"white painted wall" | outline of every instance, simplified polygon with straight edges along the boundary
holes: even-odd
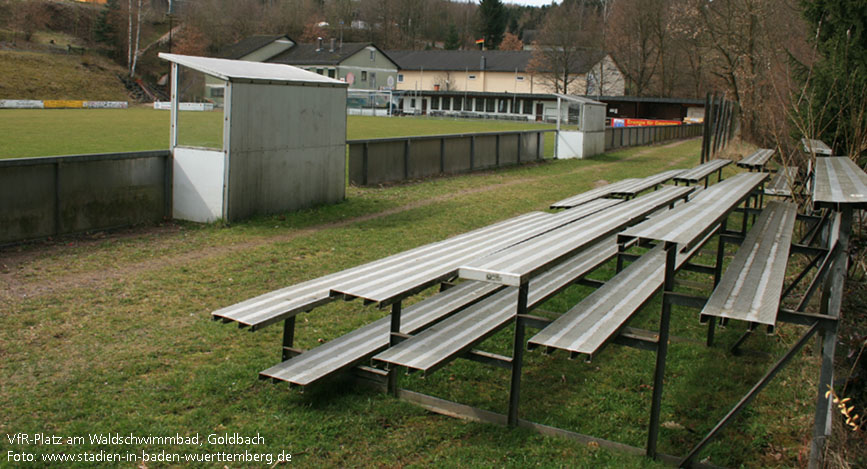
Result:
[[[557,143],[555,156],[557,159],[584,158],[603,153],[605,149],[604,131],[600,132],[568,131],[560,130],[557,136]]]
[[[174,157],[173,172],[173,218],[198,222],[212,222],[223,217],[223,190],[225,174],[225,157],[223,152],[180,147],[176,147],[173,152]]]

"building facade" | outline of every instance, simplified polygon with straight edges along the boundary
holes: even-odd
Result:
[[[396,90],[411,91],[484,92],[526,94],[549,94],[557,91],[550,74],[535,72],[532,65],[533,51],[458,51],[429,50],[425,51],[388,51],[389,55],[399,67]],[[584,95],[593,94],[622,95],[625,87],[625,78],[610,55],[588,52],[587,56],[576,61],[570,74],[571,82],[568,88],[569,94]]]

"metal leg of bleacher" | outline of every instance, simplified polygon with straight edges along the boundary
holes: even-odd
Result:
[[[728,217],[726,217],[722,222],[720,226],[718,238],[718,244],[714,268],[713,281],[713,286],[715,289],[719,282],[721,277],[725,251],[725,241],[726,237],[724,233],[727,231]],[[706,320],[708,323],[708,328],[706,342],[707,347],[711,347],[713,344],[715,333],[716,321],[716,317],[701,317],[700,319]]]
[[[282,344],[281,355],[281,360],[285,361],[298,354],[293,348],[295,331],[295,316],[292,316],[284,320],[284,324]]]
[[[391,314],[389,342],[389,346],[395,345],[401,340],[400,335],[401,309],[401,302],[397,301],[391,305]],[[398,367],[389,367],[387,378],[387,392],[393,396],[397,397],[399,388],[398,383]]]
[[[528,311],[528,303],[529,283],[525,282],[520,285],[518,292],[517,312],[515,320],[515,327],[513,348],[513,352],[511,362],[511,376],[509,402],[508,419],[507,421],[509,426],[518,426],[518,411],[520,399],[520,385],[522,365],[524,349],[526,348],[525,337],[525,324],[524,317]]]
[[[837,212],[838,219],[832,220],[830,237],[831,247],[819,256],[823,261],[794,311],[780,308],[778,320],[785,322],[811,326],[804,334],[766,373],[750,390],[689,453],[680,463],[680,467],[689,467],[701,450],[717,436],[761,391],[792,358],[798,353],[815,333],[821,341],[821,363],[809,467],[815,469],[822,467],[825,443],[831,431],[831,398],[827,394],[833,382],[833,361],[837,337],[837,323],[842,303],[842,293],[846,272],[847,253],[852,212]],[[804,313],[807,305],[820,286],[822,286],[820,310],[819,314]],[[733,351],[752,334],[754,324],[750,324],[750,328],[732,347]],[[804,270],[809,271],[819,261],[815,259]]]
[[[828,392],[833,384],[833,362],[837,339],[837,321],[824,321],[822,329],[822,363],[819,378],[811,451],[809,465],[810,469],[822,467],[825,444],[831,433],[831,397]],[[831,234],[831,240],[834,245],[829,254],[832,258],[832,266],[824,283],[821,299],[820,314],[835,319],[839,318],[842,305],[843,288],[847,270],[850,231],[852,223],[853,211],[852,207],[844,206],[843,210],[835,213],[839,221]]]
[[[677,245],[673,243],[666,243],[665,247],[666,255],[665,278],[663,285],[663,294],[658,336],[656,348],[656,362],[654,374],[654,380],[646,455],[651,458],[656,458],[663,386],[665,367],[669,337],[672,302],[669,294],[674,292],[675,282],[674,278],[676,270],[677,258]]]
[[[688,454],[679,464],[680,467],[690,467],[694,459],[705,446],[740,413],[740,411],[754,399],[758,394],[776,375],[800,350],[807,342],[812,335],[816,332],[818,325],[814,324],[796,344],[779,360],[771,367],[768,371],[734,407],[717,424]]]

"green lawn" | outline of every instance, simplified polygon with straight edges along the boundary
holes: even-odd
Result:
[[[0,109],[0,135],[3,135],[0,158],[11,158],[152,150],[169,148],[169,111],[136,107],[122,110],[62,109],[58,110],[18,110]],[[531,123],[522,123],[487,120],[464,120],[404,117],[392,118],[349,116],[347,120],[347,140],[357,139],[402,136],[549,128],[553,126]],[[181,144],[196,146],[221,146],[221,111],[215,112],[182,112],[179,118],[179,140]],[[553,155],[553,137],[549,134],[546,141],[547,156]]]
[[[438,240],[532,210],[544,210],[551,203],[600,183],[698,164],[699,140],[678,145],[628,149],[585,160],[564,160],[382,188],[349,188],[345,203],[256,219],[230,226],[181,224],[0,251],[0,400],[2,433],[43,433],[67,437],[109,432],[142,437],[225,433],[264,437],[262,446],[205,443],[201,446],[150,443],[42,445],[0,442],[0,466],[19,466],[7,461],[7,451],[41,454],[96,452],[146,453],[228,452],[293,453],[292,463],[304,467],[662,467],[658,463],[571,441],[540,436],[529,431],[467,422],[437,415],[343,379],[304,391],[258,380],[257,373],[279,362],[280,326],[253,333],[211,321],[211,311],[275,289]],[[645,444],[654,355],[613,345],[591,363],[535,352],[525,354],[521,411],[524,418],[636,446]],[[772,338],[757,333],[747,344],[762,353],[733,357],[725,350],[744,330],[738,323],[718,332],[718,347],[706,348],[701,342],[705,329],[694,310],[676,308],[671,333],[688,340],[670,344],[660,439],[661,452],[683,455],[713,426],[803,330],[783,324]],[[700,457],[730,467],[797,467],[811,429],[817,367],[810,345]],[[405,387],[502,413],[507,405],[508,377],[505,371],[459,360],[426,378],[415,375],[400,378]],[[387,314],[371,306],[341,300],[297,317],[297,347],[310,348]],[[562,312],[588,291],[578,285],[543,305],[548,314]],[[485,342],[483,350],[510,354],[511,332],[507,329]],[[653,329],[660,309],[658,297],[635,318],[633,325]],[[394,119],[404,129],[417,123],[430,128],[430,120]],[[609,265],[592,277],[605,278],[613,273]],[[221,463],[205,467],[244,467],[251,464]],[[353,128],[375,122],[351,119]],[[182,464],[146,463],[147,468]],[[708,277],[685,278],[707,284]]]

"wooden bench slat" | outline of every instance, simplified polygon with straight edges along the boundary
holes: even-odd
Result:
[[[307,386],[361,362],[387,347],[389,343],[390,327],[390,317],[387,316],[376,321],[292,358],[261,372],[260,377],[286,381],[299,386]],[[471,281],[462,283],[410,306],[402,314],[401,333],[413,334],[451,314],[484,299],[499,290],[499,286]]]
[[[770,325],[774,325],[779,307],[794,226],[797,213],[797,205],[773,200],[767,205],[746,237],[702,311],[703,315],[722,317]]]
[[[430,373],[467,351],[514,320],[516,312],[517,288],[507,288],[488,299],[473,306],[426,330],[420,334],[396,345],[375,356],[374,360],[380,361]],[[531,309],[540,304],[616,254],[616,246],[613,236],[599,242],[592,247],[530,281],[528,293],[528,308]]]

